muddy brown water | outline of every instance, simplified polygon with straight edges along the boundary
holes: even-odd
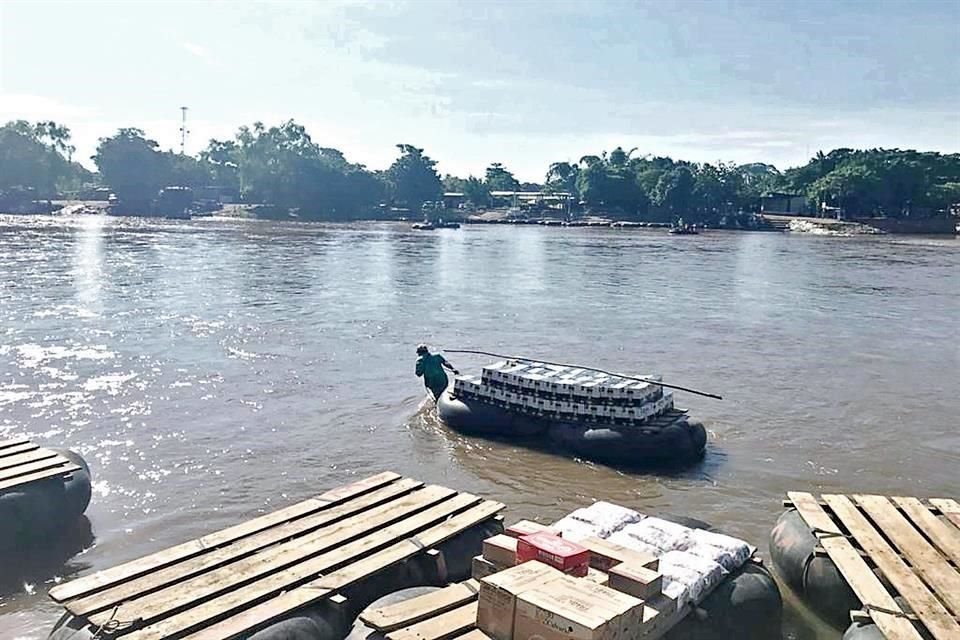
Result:
[[[787,489],[957,496],[960,442],[956,419],[960,409],[960,243],[955,239],[714,233],[675,237],[661,231],[483,226],[424,233],[400,224],[324,225],[223,220],[172,222],[86,216],[69,218],[0,218],[0,437],[25,434],[47,445],[72,447],[88,458],[96,480],[89,515],[96,541],[91,549],[0,593],[0,638],[43,638],[61,611],[44,596],[51,584],[149,553],[385,468],[507,502],[509,518],[553,519],[598,498],[650,512],[697,516],[766,550],[766,540]],[[438,423],[413,373],[414,347],[419,341],[446,348],[469,347],[568,361],[634,373],[661,373],[665,380],[718,393],[723,402],[679,393],[677,401],[710,429],[709,451],[702,463],[674,473],[636,474],[501,443],[457,436]],[[787,595],[786,638],[837,638]],[[461,370],[477,369],[484,359],[450,356]]]

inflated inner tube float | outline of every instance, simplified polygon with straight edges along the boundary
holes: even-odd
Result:
[[[829,623],[841,628],[849,624],[849,611],[860,609],[862,605],[832,560],[826,555],[814,553],[819,544],[817,537],[795,509],[789,509],[779,517],[770,535],[769,549],[775,569],[785,583],[816,613]]]
[[[638,427],[566,422],[511,412],[479,400],[456,398],[446,391],[436,400],[439,418],[451,428],[464,434],[507,439],[522,439],[533,445],[548,448],[559,448],[580,457],[604,463],[628,466],[651,464],[684,463],[700,458],[704,453],[707,437],[703,423],[689,421],[685,414],[678,414],[675,420],[666,425],[648,429]]]
[[[83,514],[89,504],[91,496],[91,476],[86,462],[77,454],[71,451],[57,452],[82,468],[65,476],[45,479],[14,487],[0,493],[0,555],[19,554],[29,549],[48,544],[69,529]]]
[[[88,466],[79,455],[71,451],[59,450],[59,454],[81,468],[65,476],[49,478],[13,487],[0,493],[0,568],[0,594],[22,589],[23,581],[43,580],[61,570],[64,562],[92,544],[93,538],[89,520],[83,515],[91,499],[91,478]]]

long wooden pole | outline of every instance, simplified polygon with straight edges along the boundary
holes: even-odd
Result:
[[[541,359],[506,355],[477,350],[457,349],[444,349],[444,352],[449,353],[469,354],[482,355],[510,360],[522,360],[556,366],[587,369],[611,376],[653,384],[663,387],[682,391],[698,395],[715,399],[722,400],[722,396],[685,387],[670,384],[646,378],[614,373],[593,367],[588,367],[581,365],[550,362]]]

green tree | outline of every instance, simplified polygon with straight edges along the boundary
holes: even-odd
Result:
[[[667,173],[663,174],[658,182],[653,195],[654,202],[674,216],[680,216],[685,215],[690,211],[693,200],[695,181],[694,175],[687,166],[678,166]]]
[[[564,192],[573,194],[577,194],[577,178],[579,171],[579,166],[567,162],[556,162],[551,164],[547,171],[546,178],[545,190],[551,192]]]
[[[89,172],[68,158],[73,151],[69,129],[51,121],[32,124],[23,120],[7,122],[0,130],[0,190],[25,189],[34,190],[37,197],[53,197],[61,188],[77,188],[79,182],[89,178]]]
[[[144,131],[136,128],[122,128],[113,137],[101,138],[93,159],[97,166],[103,182],[110,187],[124,205],[129,208],[147,208],[161,189],[169,184],[170,168],[169,157],[159,151],[157,143],[145,137]]]
[[[487,188],[491,191],[515,191],[519,189],[520,184],[513,174],[500,163],[493,163],[486,169],[485,176],[485,181]]]
[[[397,144],[400,155],[385,173],[389,193],[395,202],[405,204],[411,211],[419,212],[424,202],[436,200],[442,192],[442,183],[435,169],[436,162],[424,154],[424,150],[408,144]]]

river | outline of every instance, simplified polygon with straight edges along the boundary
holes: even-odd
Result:
[[[42,639],[61,611],[44,596],[52,581],[100,569],[228,525],[362,476],[387,469],[505,501],[509,518],[554,518],[599,498],[650,513],[671,512],[700,517],[765,549],[786,490],[957,495],[960,464],[960,393],[960,240],[892,236],[841,238],[784,234],[711,232],[689,237],[648,230],[479,226],[425,233],[401,224],[322,225],[212,219],[180,222],[89,217],[0,219],[0,437],[25,434],[46,445],[71,447],[87,458],[96,480],[89,514],[97,544],[61,567],[0,596],[0,638]],[[678,392],[678,404],[706,423],[711,434],[704,462],[674,474],[627,474],[587,463],[455,435],[438,424],[412,371],[419,341],[447,349],[471,347],[665,376],[664,380],[721,394],[722,402]],[[788,598],[786,638],[838,637],[816,623]],[[462,371],[478,368],[483,360],[449,356]]]

